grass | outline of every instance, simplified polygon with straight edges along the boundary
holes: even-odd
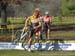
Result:
[[[63,17],[61,18],[57,17],[53,17],[52,21],[53,23],[51,24],[56,25],[64,25],[71,24],[75,24],[75,17]]]
[[[64,32],[66,31],[60,31],[58,32],[51,32],[50,35],[51,39],[52,37],[55,38],[61,38],[59,39],[64,38],[74,38],[75,40],[75,32],[70,31]],[[1,35],[0,36],[0,41],[4,42],[5,41],[11,41],[12,38],[12,34],[4,34],[6,35],[3,34]],[[15,35],[16,34],[13,35],[14,37]],[[43,33],[43,35],[44,35],[44,34]]]
[[[30,52],[22,50],[0,50],[0,56],[75,56],[75,51],[38,51]]]
[[[56,32],[51,32],[50,36],[53,37],[61,37],[59,38],[64,37],[65,39],[65,37],[69,38],[67,37],[75,37],[75,32],[73,31],[60,31]]]

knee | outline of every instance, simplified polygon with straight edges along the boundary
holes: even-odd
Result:
[[[38,39],[39,35],[39,31],[37,34],[36,32],[35,38]]]
[[[29,40],[32,40],[32,37],[29,37]]]

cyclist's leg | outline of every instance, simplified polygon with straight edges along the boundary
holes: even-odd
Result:
[[[50,33],[50,29],[47,30],[47,36],[49,40]]]
[[[37,32],[36,31],[35,38],[35,42],[34,47],[36,47],[37,45],[38,50],[39,50],[41,46],[40,45],[39,36],[40,36],[39,32],[41,31]]]
[[[47,34],[48,30],[48,27],[46,26],[44,26],[44,30],[46,38],[47,40],[48,38],[48,32]]]
[[[48,39],[50,39],[50,30],[51,24],[49,24],[47,32],[48,36]]]
[[[47,37],[47,39],[50,39],[50,26],[48,26],[46,30],[47,32],[46,31]],[[50,40],[47,40],[45,43],[48,44],[46,43],[50,43]]]
[[[40,29],[39,34],[40,40],[43,40],[43,38],[42,34],[42,32],[43,34],[42,29]]]
[[[32,37],[29,37],[28,46],[29,49],[31,46],[32,41]]]
[[[31,48],[32,40],[32,39],[34,32],[32,31],[31,30],[28,42],[28,51],[31,51],[31,49],[29,48]]]
[[[43,30],[41,26],[40,29],[39,34],[40,40],[43,40],[42,34],[42,30]]]
[[[50,26],[48,25],[49,26],[45,26],[45,30],[46,38],[49,39],[50,35]]]
[[[34,43],[38,43],[39,42],[40,32],[39,31],[35,33],[35,36]]]

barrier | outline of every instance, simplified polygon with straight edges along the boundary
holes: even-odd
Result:
[[[75,43],[59,43],[57,44],[53,43],[55,44],[50,44],[40,43],[36,43],[33,45],[31,45],[31,49],[34,50],[75,50]],[[24,49],[21,45],[23,44],[21,43],[17,43],[15,44],[7,42],[0,42],[0,50],[12,49],[16,49],[21,50],[28,49],[28,46],[25,42],[24,47]]]
[[[0,42],[0,49],[18,49],[23,50],[25,49],[21,47],[21,43],[17,43],[15,44],[7,42]]]

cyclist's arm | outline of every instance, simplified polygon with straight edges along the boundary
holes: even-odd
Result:
[[[33,28],[37,28],[41,27],[41,22],[42,21],[38,20],[39,21],[39,25]]]
[[[50,18],[50,23],[52,23],[52,15]]]
[[[42,17],[40,17],[41,27],[43,27],[43,21]]]
[[[25,29],[29,28],[28,27],[28,25],[29,17],[28,17],[25,22],[24,30]]]
[[[41,21],[39,21],[39,25],[36,27],[41,27]]]

